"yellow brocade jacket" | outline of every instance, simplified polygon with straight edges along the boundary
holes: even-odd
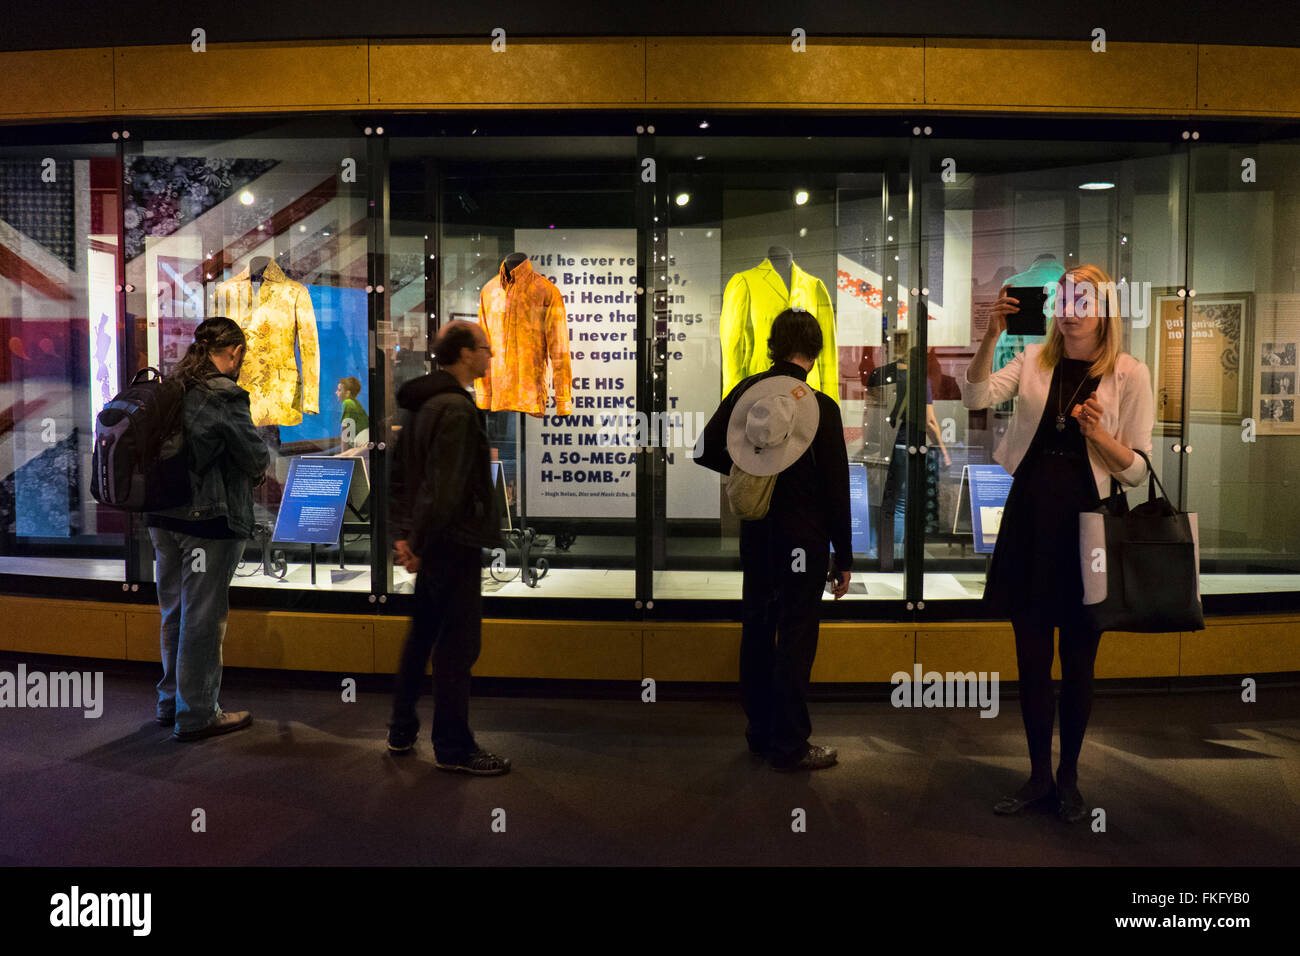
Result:
[[[727,395],[742,379],[767,370],[772,363],[767,353],[767,343],[774,318],[788,308],[804,309],[814,315],[822,332],[823,348],[807,378],[807,383],[839,403],[839,381],[835,318],[828,290],[822,281],[793,264],[790,290],[766,257],[758,266],[735,274],[728,282],[724,292],[720,324],[723,372],[722,394]]]
[[[562,295],[555,285],[532,269],[530,261],[524,260],[507,275],[503,261],[497,276],[481,289],[478,316],[493,352],[488,373],[475,381],[477,405],[488,411],[513,410],[540,417],[546,414],[547,396],[546,373],[549,364],[556,399],[553,415],[567,415],[572,413],[572,381],[567,316]]]
[[[309,293],[305,286],[288,278],[272,260],[266,267],[255,303],[249,267],[215,289],[212,315],[224,315],[235,321],[245,332],[247,348],[238,383],[249,392],[252,419],[255,426],[278,425],[288,426],[300,424],[304,415],[319,412],[320,359],[316,321]],[[295,352],[295,344],[301,356],[301,367]]]

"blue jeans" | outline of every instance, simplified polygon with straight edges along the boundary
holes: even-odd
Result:
[[[222,673],[221,647],[227,623],[229,587],[246,544],[245,539],[215,539],[201,538],[162,528],[148,528],[156,557],[156,577],[161,617],[161,655],[164,675],[158,685],[157,714],[161,719],[174,713],[175,729],[181,732],[200,730],[214,723],[222,712],[218,702]]]

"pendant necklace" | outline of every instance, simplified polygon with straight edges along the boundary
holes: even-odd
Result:
[[[1062,409],[1060,400],[1063,389],[1063,382],[1058,387],[1058,411],[1056,418],[1055,427],[1058,432],[1063,432],[1066,426],[1066,416]],[[1082,379],[1072,395],[1070,402],[1072,404],[1080,389],[1089,377],[1085,374],[1084,378]],[[1063,372],[1063,366],[1059,366]]]

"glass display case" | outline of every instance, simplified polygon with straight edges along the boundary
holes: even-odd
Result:
[[[1199,514],[1202,584],[1209,608],[1237,609],[1300,596],[1300,498],[1292,493],[1300,432],[1294,425],[1300,322],[1295,309],[1300,146],[1285,126],[1219,124],[1193,143],[1172,122],[948,117],[927,134],[892,118],[667,114],[640,128],[621,113],[391,116],[382,128],[362,117],[142,122],[118,141],[94,124],[2,129],[0,139],[0,574],[12,590],[60,577],[68,594],[100,586],[149,587],[151,554],[140,519],[98,505],[89,493],[90,438],[98,409],[141,368],[172,369],[205,316],[228,315],[246,330],[251,358],[240,377],[272,461],[256,498],[257,529],[238,576],[235,603],[363,609],[411,591],[410,575],[393,565],[386,517],[392,453],[414,408],[402,408],[401,388],[429,371],[433,336],[452,318],[484,323],[494,349],[491,379],[475,383],[493,447],[493,479],[505,512],[502,547],[481,557],[488,612],[732,619],[740,593],[738,528],[717,475],[692,460],[700,430],[734,383],[767,367],[766,332],[777,311],[801,307],[816,316],[826,344],[808,380],[838,402],[849,463],[855,575],[848,599],[827,606],[827,617],[976,617],[1008,476],[992,458],[1015,405],[968,410],[962,400],[966,371],[1002,287],[1048,283],[1074,264],[1096,264],[1112,277],[1125,312],[1124,348],[1150,369],[1156,413],[1152,462],[1180,507]],[[1007,335],[995,348],[994,368],[1009,362],[1029,339]],[[324,492],[333,495],[327,531],[317,520]]]
[[[740,381],[772,366],[766,341],[774,318],[785,309],[803,309],[815,317],[824,343],[806,381],[837,401],[849,460],[853,550],[856,573],[849,599],[900,599],[903,595],[903,521],[909,479],[897,450],[906,422],[908,305],[904,277],[918,254],[908,219],[908,142],[900,139],[822,136],[781,138],[693,131],[691,135],[659,135],[654,145],[664,183],[653,228],[655,323],[663,387],[654,408],[668,423],[657,462],[654,522],[655,599],[739,599],[742,587],[738,550],[740,523],[728,506],[720,474],[699,467],[689,453],[718,404]]]
[[[1112,293],[1122,312],[1123,349],[1150,366],[1151,291],[1182,288],[1187,154],[1171,142],[1145,142],[1098,135],[1075,141],[935,139],[926,144],[931,165],[940,174],[928,176],[922,192],[929,262],[939,265],[930,272],[924,345],[939,441],[930,440],[925,461],[932,493],[924,529],[924,601],[980,597],[1011,478],[993,457],[1017,406],[1017,398],[982,409],[966,409],[961,398],[968,367],[988,327],[990,309],[1006,288],[1043,288],[1049,291],[1044,328],[1049,328],[1057,309],[1058,284],[1069,268],[1096,265],[1115,282]],[[1029,345],[1045,343],[1045,336],[1002,334],[993,351],[992,372],[1000,370]],[[1152,462],[1166,483],[1176,478],[1176,465],[1157,441],[1152,447]],[[1146,487],[1127,492],[1132,504],[1145,499]]]
[[[397,135],[389,138],[391,215],[388,239],[389,297],[377,345],[388,389],[381,427],[391,446],[411,409],[398,402],[399,387],[429,370],[432,336],[447,322],[459,319],[483,324],[493,351],[489,374],[475,384],[476,399],[485,416],[503,520],[503,547],[484,555],[484,596],[631,600],[635,598],[637,447],[619,441],[625,420],[636,413],[639,312],[635,137],[578,134],[559,127],[542,136],[525,127],[490,132],[441,127],[438,135]],[[411,592],[414,578],[400,567],[391,570],[394,593]]]
[[[0,148],[0,574],[31,575],[89,581],[122,581],[121,553],[129,522],[121,512],[100,506],[89,494],[95,417],[134,370],[123,367],[122,322],[118,292],[121,253],[120,152],[107,136],[95,143],[93,132],[73,128],[31,130],[32,143],[13,145],[7,136]]]
[[[258,125],[213,138],[211,127],[161,132],[140,126],[123,147],[123,210],[126,314],[130,330],[127,360],[132,369],[152,366],[167,374],[184,354],[200,321],[224,314],[241,325],[248,343],[238,385],[248,391],[253,422],[270,453],[270,466],[254,493],[254,537],[233,583],[244,586],[329,588],[370,593],[369,512],[373,497],[369,476],[370,345],[367,276],[370,166],[365,139],[354,131],[290,123]],[[321,535],[325,487],[338,489],[339,528]]]

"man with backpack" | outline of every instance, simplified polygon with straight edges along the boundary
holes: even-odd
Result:
[[[433,346],[438,370],[404,384],[396,397],[406,416],[395,457],[389,509],[397,563],[416,574],[414,615],[397,674],[388,748],[395,754],[410,753],[419,732],[417,702],[426,664],[432,652],[435,702],[432,732],[436,768],[478,775],[500,775],[509,771],[510,761],[479,748],[470,729],[468,715],[472,667],[480,652],[482,548],[495,548],[501,543],[499,510],[491,479],[490,453],[484,421],[470,389],[488,370],[493,353],[483,329],[478,324],[456,319],[440,329]]]
[[[806,385],[806,378],[822,349],[822,334],[816,319],[807,311],[788,309],[774,319],[767,345],[772,368],[742,380],[725,398],[701,434],[695,461],[728,476],[728,498],[741,520],[740,554],[743,573],[740,678],[750,752],[780,771],[817,770],[835,764],[835,748],[809,745],[811,726],[806,701],[817,644],[822,593],[829,579],[836,601],[848,591],[852,561],[848,461],[838,406],[832,398]]]
[[[250,712],[223,712],[218,702],[222,673],[221,647],[226,627],[229,587],[253,527],[253,487],[263,479],[270,457],[253,425],[248,392],[236,384],[246,350],[245,334],[232,319],[212,316],[197,327],[195,338],[170,378],[184,386],[183,411],[184,458],[189,482],[188,504],[147,513],[147,526],[155,549],[157,590],[162,617],[161,638],[163,677],[158,686],[157,718],[160,724],[172,726],[174,739],[196,740],[249,727],[252,720]]]

